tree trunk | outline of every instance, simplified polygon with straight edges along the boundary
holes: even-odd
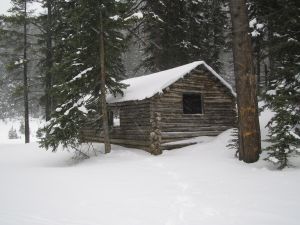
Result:
[[[47,18],[47,28],[46,33],[47,37],[46,38],[46,64],[47,68],[46,73],[46,82],[45,80],[46,91],[45,89],[46,94],[45,111],[46,121],[50,120],[53,106],[51,94],[50,92],[52,87],[52,71],[51,73],[52,65],[52,55],[53,57],[52,48],[52,33],[51,29],[52,25],[52,7],[51,0],[47,0],[47,11],[48,9]]]
[[[232,24],[233,34],[233,42],[234,64],[236,83],[237,96],[238,114],[239,142],[239,159],[247,163],[255,162],[259,159],[259,155],[261,151],[260,129],[259,124],[258,115],[257,92],[256,78],[254,70],[251,41],[249,34],[249,24],[245,0],[230,0],[230,7]]]
[[[24,3],[24,44],[23,67],[23,72],[24,98],[24,115],[25,135],[25,143],[29,143],[30,142],[30,138],[29,119],[29,114],[28,95],[28,86],[27,67],[27,1],[25,0]]]
[[[269,72],[267,64],[264,64],[265,79],[265,88],[266,90],[269,84],[267,83],[269,83],[268,80],[268,74]]]
[[[105,88],[106,81],[105,76],[106,78],[105,69],[105,58],[104,43],[103,24],[102,12],[100,9],[100,31],[99,35],[100,43],[100,77],[101,85],[100,83],[101,99],[102,118],[103,124],[102,124],[104,135],[105,153],[110,153],[111,149],[109,134],[108,117],[107,107],[106,100],[106,86]]]
[[[260,67],[261,61],[261,51],[260,40],[261,42],[260,37],[257,41],[256,52],[256,67],[257,83],[257,87],[258,93],[260,93],[261,81],[261,71]]]

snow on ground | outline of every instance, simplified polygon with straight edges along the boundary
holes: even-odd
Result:
[[[26,145],[18,143],[0,143],[0,225],[120,225],[223,225],[239,224],[248,225],[280,225],[285,224],[294,225],[299,224],[300,197],[298,193],[300,188],[300,172],[299,168],[286,169],[282,171],[272,170],[270,164],[262,160],[253,164],[245,164],[235,159],[232,152],[225,147],[229,139],[230,130],[213,139],[202,138],[202,142],[192,146],[170,151],[166,151],[160,156],[153,156],[143,151],[121,147],[114,145],[112,153],[107,155],[101,154],[81,162],[77,162],[71,159],[71,154],[66,151],[61,151],[54,153],[40,149],[36,143]],[[260,118],[270,118],[270,112]],[[102,149],[102,145],[94,146]]]

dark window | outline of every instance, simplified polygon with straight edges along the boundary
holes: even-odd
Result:
[[[120,126],[120,115],[119,110],[115,110],[113,111],[109,111],[108,114],[108,122],[109,126],[118,127]]]
[[[202,98],[201,94],[189,93],[185,94],[183,94],[183,113],[186,114],[203,114],[202,99]]]

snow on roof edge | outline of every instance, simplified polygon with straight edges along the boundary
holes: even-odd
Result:
[[[129,78],[120,82],[130,85],[124,91],[124,96],[119,95],[115,97],[111,94],[107,96],[107,103],[116,103],[125,102],[129,101],[142,100],[153,97],[156,93],[162,93],[164,89],[168,87],[179,80],[179,79],[183,78],[188,74],[199,66],[202,65],[219,80],[222,84],[228,88],[233,96],[236,97],[236,94],[231,85],[226,81],[218,74],[208,65],[203,61],[197,61],[170,69],[154,73],[133,78]],[[161,82],[158,86],[158,81]],[[166,80],[162,78],[169,78]],[[155,82],[155,85],[153,85],[153,82]],[[151,82],[152,82],[152,86],[151,87]]]
[[[203,62],[202,66],[203,64],[212,74],[218,78],[221,82],[222,83],[229,89],[234,97],[237,97],[237,95],[235,91],[234,91],[232,86],[222,77],[208,65],[203,61]]]

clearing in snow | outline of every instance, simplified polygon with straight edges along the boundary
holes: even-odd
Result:
[[[230,131],[226,131],[217,137],[197,139],[197,144],[192,146],[170,151],[165,151],[161,156],[153,156],[143,151],[121,147],[113,145],[111,154],[105,155],[101,153],[87,160],[77,162],[71,159],[72,155],[67,151],[59,151],[54,154],[39,148],[37,143],[25,145],[20,143],[0,143],[0,225],[127,225],[223,225],[239,224],[248,225],[280,225],[285,224],[294,225],[299,224],[300,217],[299,213],[300,203],[299,191],[300,187],[300,169],[292,168],[281,171],[273,170],[271,165],[263,160],[253,164],[245,164],[234,158],[234,152],[225,148],[230,138]],[[263,114],[261,118],[265,120],[270,118],[270,114]],[[103,145],[97,145],[102,151]],[[265,130],[261,133],[265,136]],[[266,125],[263,120],[262,126]]]

